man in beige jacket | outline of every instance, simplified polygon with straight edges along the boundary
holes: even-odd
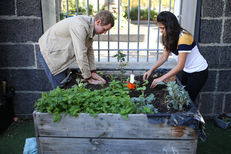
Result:
[[[108,11],[102,11],[97,14],[94,18],[83,15],[78,15],[78,16],[65,19],[55,24],[42,35],[39,40],[40,51],[38,53],[40,61],[44,68],[53,89],[61,85],[61,82],[65,79],[68,67],[76,60],[82,74],[83,78],[91,84],[103,84],[107,82],[96,73],[96,68],[94,60],[94,52],[92,46],[94,34],[104,34],[114,26],[114,18],[112,14]]]

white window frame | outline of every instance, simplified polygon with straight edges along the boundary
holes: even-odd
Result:
[[[197,6],[198,0],[175,0],[174,14],[177,16],[180,23],[182,27],[183,28],[187,30],[194,36],[196,25],[196,16]]]

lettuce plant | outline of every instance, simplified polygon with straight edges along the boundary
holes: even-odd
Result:
[[[167,95],[167,107],[170,108],[171,106],[176,110],[182,111],[183,110],[183,106],[188,106],[190,103],[190,99],[188,93],[184,88],[184,86],[182,86],[178,85],[174,80],[174,82],[170,82],[166,84],[167,86],[167,90],[168,88],[169,95]]]

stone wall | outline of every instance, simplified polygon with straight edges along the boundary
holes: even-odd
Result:
[[[33,110],[33,105],[36,99],[40,97],[42,91],[48,91],[50,88],[50,86],[44,72],[38,63],[36,53],[36,49],[38,49],[38,39],[42,34],[41,4],[40,0],[1,0],[0,3],[0,69],[0,81],[7,80],[7,86],[15,89],[14,105],[15,115],[21,117],[26,118],[30,118]]]
[[[216,114],[224,112],[231,112],[231,0],[202,0],[200,24],[200,33],[199,42],[200,50],[207,60],[209,64],[209,78],[203,90],[200,94],[199,100],[199,108],[202,114],[210,116]]]
[[[0,5],[0,81],[6,80],[8,87],[12,87],[15,88],[14,106],[16,116],[27,118],[31,118],[34,102],[41,96],[41,92],[50,90],[50,85],[40,64],[38,63],[36,51],[39,49],[37,41],[42,34],[41,1],[39,0],[1,0]],[[202,53],[208,61],[209,65],[209,78],[198,99],[200,111],[201,111],[203,115],[212,115],[224,112],[231,112],[231,48],[231,0],[202,0],[201,13],[200,27],[199,46]]]

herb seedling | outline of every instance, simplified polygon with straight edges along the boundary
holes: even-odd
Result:
[[[118,58],[116,59],[118,59],[120,64],[119,63],[120,77],[120,81],[122,81],[123,74],[125,74],[126,73],[125,68],[127,66],[128,62],[125,62],[125,57],[127,56],[120,51],[117,51],[119,52],[115,55],[113,56]]]
[[[142,83],[142,87],[137,87],[136,90],[141,91],[142,95],[141,93],[141,96],[144,97],[144,92],[146,89],[147,84],[148,86],[148,80],[145,80],[143,84]]]

